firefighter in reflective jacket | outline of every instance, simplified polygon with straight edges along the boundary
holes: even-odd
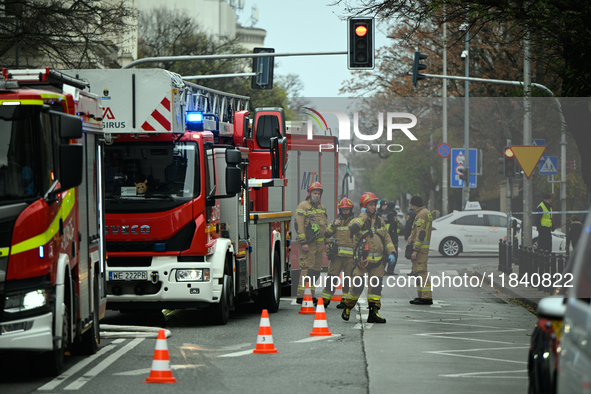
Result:
[[[353,275],[351,290],[345,301],[346,307],[343,311],[342,316],[343,320],[349,320],[351,310],[355,305],[364,288],[366,277],[368,284],[368,293],[367,297],[369,308],[368,323],[386,323],[386,319],[379,316],[378,311],[381,306],[382,281],[384,274],[384,267],[383,256],[387,254],[389,262],[395,262],[394,247],[386,228],[386,224],[376,212],[377,197],[373,193],[367,192],[361,195],[360,202],[361,214],[350,223],[349,228],[351,235],[355,237],[356,245],[354,249],[354,257],[356,265]]]
[[[343,198],[338,204],[339,216],[336,220],[329,224],[325,234],[325,240],[331,239],[331,241],[327,241],[327,256],[331,262],[329,266],[326,281],[327,285],[322,294],[324,302],[324,306],[328,307],[335,290],[334,285],[342,283],[343,287],[343,295],[344,299],[348,295],[351,278],[354,266],[353,252],[355,244],[353,238],[350,236],[349,225],[353,219],[353,209],[354,205],[351,200],[347,198]],[[336,308],[343,309],[346,307],[343,300]],[[343,282],[340,281],[340,274],[342,270],[344,274]]]
[[[308,188],[308,195],[304,201],[300,203],[296,209],[295,222],[295,229],[297,233],[297,238],[299,250],[299,260],[301,271],[297,292],[297,303],[302,303],[305,288],[304,277],[312,278],[310,285],[313,297],[315,294],[315,283],[320,275],[323,255],[324,239],[327,223],[327,217],[325,207],[320,203],[323,190],[322,185],[318,182],[313,182]]]
[[[416,212],[416,216],[412,226],[411,234],[408,240],[409,244],[413,245],[412,259],[412,271],[415,275],[417,286],[417,291],[418,297],[410,301],[411,304],[418,305],[429,305],[433,304],[432,297],[432,290],[427,268],[427,264],[432,223],[432,216],[428,209],[423,204],[423,199],[419,196],[413,196],[410,202],[411,208]]]

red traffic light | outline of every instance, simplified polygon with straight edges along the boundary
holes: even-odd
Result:
[[[368,30],[366,26],[364,25],[358,25],[355,29],[355,34],[360,37],[362,37],[366,35]]]

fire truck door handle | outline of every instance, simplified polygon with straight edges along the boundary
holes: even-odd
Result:
[[[63,220],[64,219],[60,218],[59,223],[59,233],[60,237],[64,235]]]

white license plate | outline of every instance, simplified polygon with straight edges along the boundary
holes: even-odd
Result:
[[[118,281],[144,280],[148,279],[146,271],[121,271],[119,272],[109,272],[109,280]]]

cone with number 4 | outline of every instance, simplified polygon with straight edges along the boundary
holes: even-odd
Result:
[[[266,308],[262,312],[257,340],[256,347],[253,351],[254,354],[270,354],[278,352],[274,345],[268,312]]]
[[[303,299],[301,308],[299,312],[299,314],[314,314],[315,312],[314,308],[314,304],[311,292],[311,290],[309,282],[307,282],[306,285]]]
[[[160,329],[157,339],[150,375],[143,383],[176,383],[177,381],[172,375],[170,364],[169,353],[167,347],[165,329]]]
[[[326,316],[323,299],[321,297],[318,301],[312,332],[308,335],[313,336],[332,336],[332,334],[328,328]]]

